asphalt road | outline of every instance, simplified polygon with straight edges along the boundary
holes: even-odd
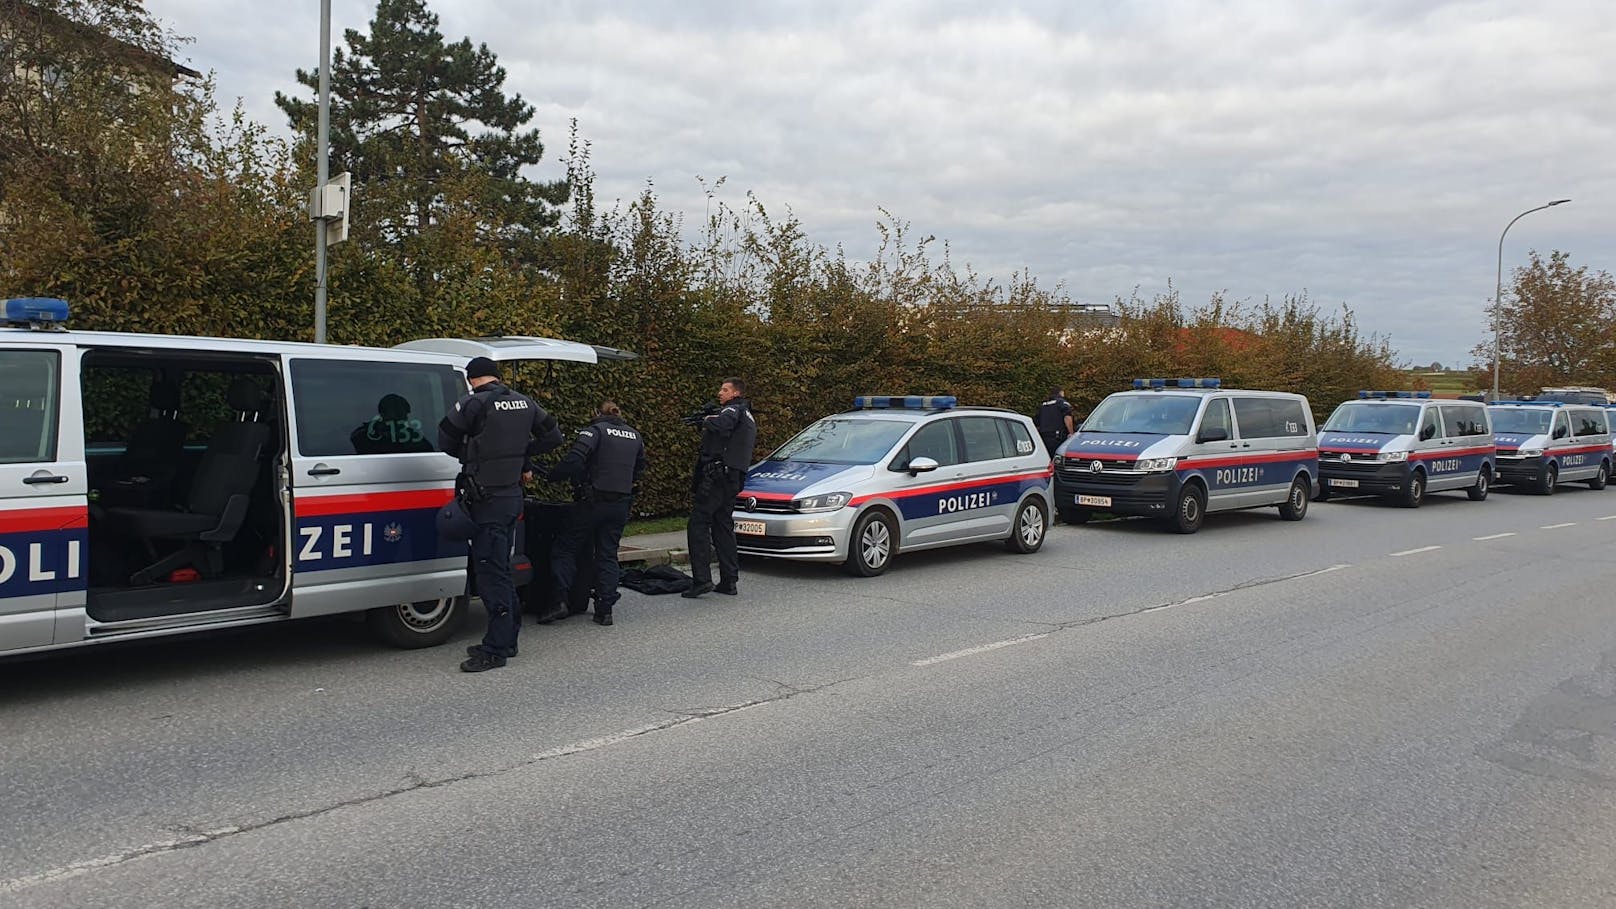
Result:
[[[1547,499],[1498,491],[1484,504],[1441,493],[1416,512],[1365,501],[1315,503],[1304,523],[1283,523],[1270,511],[1212,517],[1198,536],[1174,537],[1143,521],[1054,528],[1042,553],[1016,557],[990,545],[901,557],[885,577],[856,581],[826,567],[747,562],[739,598],[625,597],[609,630],[578,620],[524,630],[521,656],[505,669],[472,676],[456,671],[463,643],[423,653],[381,650],[350,622],[320,621],[189,640],[85,650],[0,667],[0,906],[791,906],[1267,906],[1616,907],[1616,494],[1577,487]]]

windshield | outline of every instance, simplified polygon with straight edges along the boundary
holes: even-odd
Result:
[[[803,430],[771,455],[769,461],[800,461],[820,463],[868,465],[880,461],[913,423],[904,421],[835,418],[823,418]]]
[[[1114,395],[1104,400],[1083,424],[1082,431],[1089,432],[1188,435],[1202,400],[1200,396],[1153,394]]]
[[[1339,406],[1327,421],[1324,430],[1339,432],[1367,432],[1397,434],[1413,434],[1420,411],[1419,405],[1347,402]]]
[[[1535,435],[1548,433],[1553,414],[1553,411],[1510,407],[1490,408],[1494,433],[1529,434]]]

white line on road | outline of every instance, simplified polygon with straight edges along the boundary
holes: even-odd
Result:
[[[1010,639],[1004,640],[913,661],[910,665],[918,667],[927,666],[980,653],[998,649],[1039,639],[1049,636],[1053,632],[1043,632]]]
[[[1442,549],[1443,547],[1439,545],[1428,546],[1391,553],[1391,557],[1399,557],[1428,552]]]
[[[1616,520],[1616,515],[1614,515],[1601,517],[1596,519],[1598,521],[1605,521]]]
[[[1539,528],[1544,530],[1565,528],[1566,527],[1576,526],[1576,522],[1569,522],[1557,524],[1544,525]]]
[[[1490,535],[1471,538],[1475,541],[1487,541],[1516,536],[1517,534],[1513,532],[1506,532]]]

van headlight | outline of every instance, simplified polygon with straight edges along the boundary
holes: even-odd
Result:
[[[1406,462],[1408,459],[1409,452],[1405,450],[1403,451],[1380,452],[1376,457],[1378,461],[1390,463]]]
[[[1539,448],[1535,449],[1520,449],[1516,452],[1520,457],[1529,458],[1541,457],[1544,453],[1544,449]]]
[[[1177,461],[1176,457],[1142,459],[1136,462],[1135,469],[1144,472],[1165,472],[1173,470]]]
[[[852,497],[849,492],[833,492],[794,500],[793,505],[794,509],[800,513],[812,513],[836,511],[846,506]]]

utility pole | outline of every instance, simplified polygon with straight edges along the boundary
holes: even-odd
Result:
[[[328,221],[323,205],[329,174],[329,104],[331,53],[330,44],[331,0],[320,0],[320,55],[318,89],[317,167],[317,182],[315,194],[321,201],[321,207],[315,218],[316,270],[315,323],[315,343],[325,343],[327,336],[327,251]]]

